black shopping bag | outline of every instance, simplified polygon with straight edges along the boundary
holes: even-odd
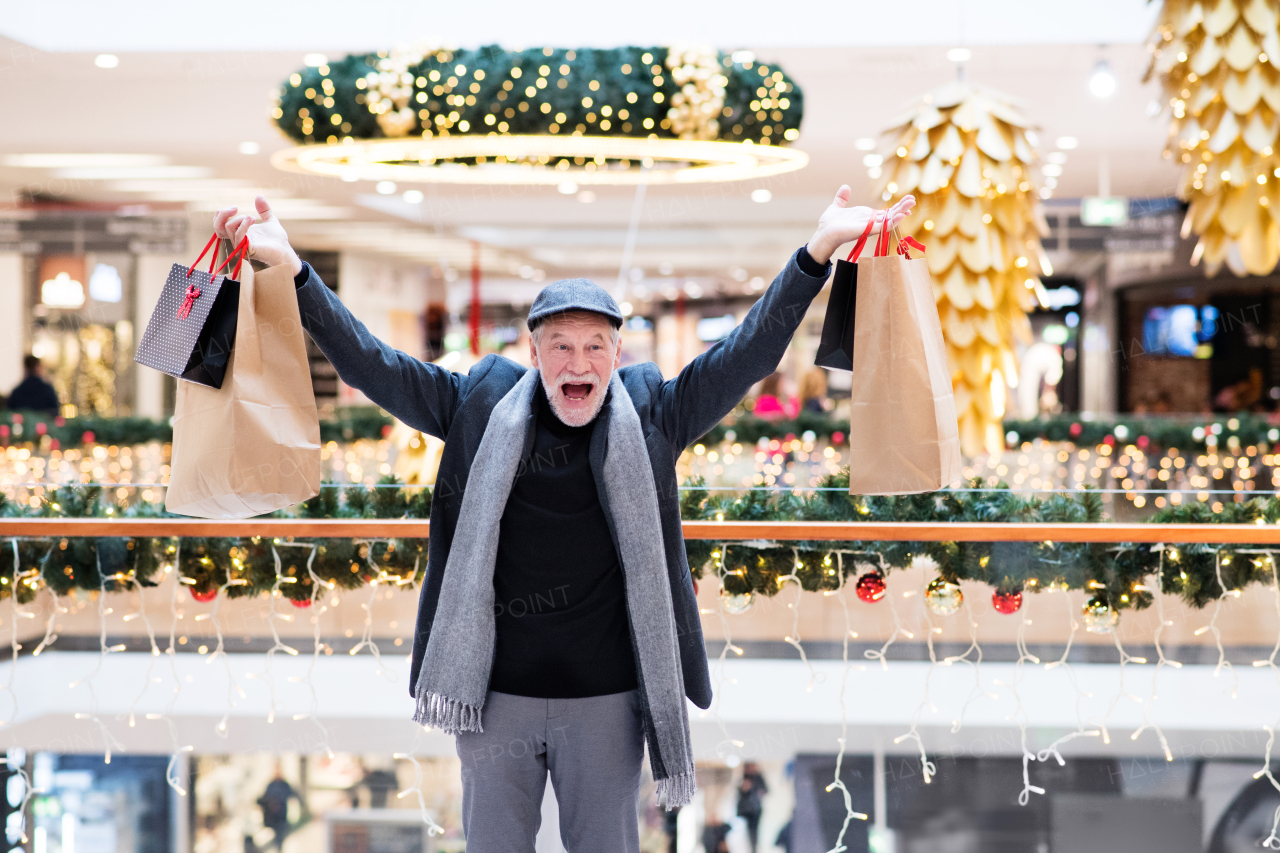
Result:
[[[857,264],[838,259],[835,268],[820,340],[814,365],[831,370],[851,372],[855,323]]]
[[[248,249],[247,238],[215,269],[218,252],[214,249],[208,272],[194,268],[218,241],[215,234],[192,266],[173,265],[134,357],[135,362],[154,368],[172,376],[215,388],[221,388],[236,336],[240,288],[237,278]],[[219,274],[234,258],[236,263],[229,276]]]
[[[882,214],[878,212],[870,218],[864,231],[854,246],[846,260],[837,262],[833,277],[821,336],[815,360],[815,366],[852,373],[852,365],[856,310],[857,261],[875,224]]]

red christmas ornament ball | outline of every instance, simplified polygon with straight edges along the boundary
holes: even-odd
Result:
[[[208,602],[213,600],[217,595],[217,588],[212,588],[206,591],[197,590],[193,588],[191,592],[193,599],[199,602]]]
[[[295,607],[300,608],[307,608],[311,606],[312,602],[310,598],[298,600],[294,599],[289,599],[290,603]]]
[[[1023,600],[1023,596],[1021,591],[1005,591],[997,590],[993,592],[992,600],[994,608],[998,612],[1006,615],[1015,613],[1021,608]]]
[[[883,575],[877,571],[872,571],[861,575],[856,582],[855,588],[858,598],[869,603],[878,602],[886,595],[886,583]]]

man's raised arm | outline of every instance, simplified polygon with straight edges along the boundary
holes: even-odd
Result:
[[[251,215],[236,216],[236,207],[220,211],[214,216],[214,233],[236,245],[247,235],[251,258],[271,266],[289,264],[294,275],[302,323],[345,383],[363,392],[369,399],[409,426],[444,440],[467,381],[466,377],[417,359],[395,349],[375,337],[297,255],[288,242],[287,235],[261,195],[255,201],[261,222]]]
[[[834,200],[821,217],[816,232],[807,245],[797,251],[736,329],[725,339],[691,361],[677,376],[663,384],[657,407],[657,422],[674,445],[683,448],[707,432],[741,401],[751,386],[775,371],[806,312],[828,277],[831,255],[841,245],[861,236],[872,219],[872,233],[880,233],[886,214],[866,207],[847,207],[851,188],[842,185]],[[891,228],[908,215],[914,205],[914,198],[908,195],[887,211]]]

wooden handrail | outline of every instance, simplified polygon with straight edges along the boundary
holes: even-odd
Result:
[[[832,522],[786,521],[758,522],[683,521],[684,536],[688,539],[731,541],[756,540],[785,541],[810,540],[847,541],[958,541],[981,542],[1010,541],[1193,543],[1280,545],[1280,525],[1198,524],[1106,524],[934,522]],[[261,519],[218,521],[194,519],[140,519],[134,518],[46,519],[0,519],[0,539],[12,537],[80,537],[136,536],[348,538],[427,538],[430,524],[424,520],[336,519]]]

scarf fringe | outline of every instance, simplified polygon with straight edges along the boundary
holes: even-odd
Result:
[[[450,699],[438,693],[421,693],[417,698],[417,703],[413,719],[420,725],[438,729],[448,734],[457,734],[461,732],[482,732],[481,709],[456,699]]]
[[[656,795],[658,805],[669,810],[687,805],[691,802],[697,789],[695,774],[691,772],[687,772],[665,778],[658,781]]]

